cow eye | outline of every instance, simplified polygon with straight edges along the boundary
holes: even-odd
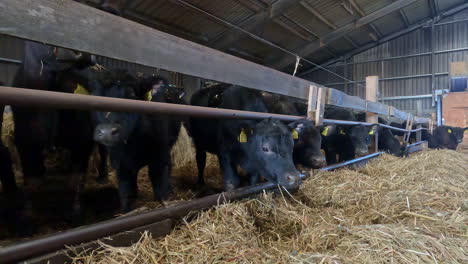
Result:
[[[262,149],[264,152],[269,152],[269,149],[267,147],[263,146]]]

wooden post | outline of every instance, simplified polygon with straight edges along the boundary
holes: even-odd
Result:
[[[410,130],[412,129],[414,117],[411,115],[413,114],[409,114],[407,119],[406,126],[406,130]],[[411,136],[411,132],[405,132],[404,137],[404,142],[409,143],[410,137]]]
[[[315,113],[315,125],[318,126],[323,125],[324,114],[326,101],[327,95],[327,88],[321,87],[319,87],[317,93],[317,101]]]
[[[420,129],[417,133],[416,131],[416,141],[418,142],[422,141],[422,132]],[[417,125],[417,129],[419,129],[423,127],[421,126],[423,125],[419,124]]]
[[[307,118],[310,120],[315,120],[315,115],[317,104],[317,99],[318,87],[315,85],[311,85],[309,86],[308,103]]]
[[[366,78],[366,100],[372,102],[377,102],[378,93],[379,81],[379,77],[377,76],[369,76],[367,77]],[[366,122],[371,123],[378,123],[378,116],[376,113],[366,112]],[[378,131],[373,137],[373,138],[371,145],[371,149],[375,152],[379,151],[378,150]]]

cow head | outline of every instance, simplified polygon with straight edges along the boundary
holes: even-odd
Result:
[[[93,55],[76,51],[55,47],[53,50],[59,69],[59,70],[63,70],[74,67],[77,68],[85,68],[96,64],[96,57]]]
[[[144,78],[140,81],[140,85],[138,90],[137,95],[146,99],[147,101],[162,102],[177,104],[183,104],[185,103],[184,99],[185,93],[182,89],[173,87],[169,87],[169,83],[164,77],[158,76],[152,76]]]
[[[243,153],[240,162],[241,167],[251,174],[256,174],[261,175],[271,182],[279,184],[287,188],[295,188],[299,186],[301,182],[300,173],[295,168],[292,157],[294,144],[292,136],[292,131],[288,127],[278,120],[267,119],[257,123],[243,123],[239,128],[239,135],[238,139],[242,153]]]
[[[463,142],[464,135],[465,131],[468,131],[468,129],[466,128],[452,127],[448,127],[448,131],[451,135],[452,133],[455,138],[456,138],[457,144],[459,144]],[[451,130],[451,133],[450,132]]]
[[[342,136],[347,138],[350,142],[353,148],[355,155],[360,156],[368,155],[369,151],[368,150],[370,142],[370,136],[375,134],[379,125],[366,126],[362,125],[354,125],[352,126],[340,126],[336,133]]]
[[[326,166],[326,161],[325,157],[321,151],[321,135],[320,129],[314,125],[314,122],[306,119],[302,119],[293,122],[288,125],[291,130],[293,131],[294,147],[293,157],[296,164],[299,163],[306,167],[315,169],[320,168]]]
[[[106,146],[112,146],[123,143],[126,143],[128,138],[135,130],[139,118],[139,114],[132,113],[110,112],[96,112],[93,117],[96,123],[96,127],[94,133],[94,140]],[[136,92],[138,85],[137,79],[133,77],[125,71],[118,70],[116,71],[103,73],[98,80],[94,81],[92,85],[92,94],[99,96],[118,98],[126,99],[143,100],[143,98],[137,96]]]

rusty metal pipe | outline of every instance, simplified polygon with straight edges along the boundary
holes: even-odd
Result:
[[[20,88],[4,87],[0,87],[0,105],[14,105],[26,107],[66,109],[86,110],[97,111],[132,112],[145,114],[158,113],[170,115],[186,116],[210,118],[243,119],[258,119],[273,118],[285,121],[295,121],[306,117],[254,112],[194,106],[152,102],[95,96],[36,90]]]
[[[158,113],[172,115],[197,117],[206,118],[246,119],[258,119],[273,118],[285,121],[293,121],[305,118],[301,116],[284,115],[245,111],[205,107],[164,103],[150,102],[135,100],[83,95],[21,88],[5,87],[0,86],[0,105],[14,105],[28,107],[83,110],[100,111],[127,112],[143,113],[144,114]],[[424,128],[409,130],[393,127],[387,125],[353,121],[347,121],[328,119],[324,119],[324,123],[344,125],[366,125],[364,126],[378,125],[395,130],[406,132],[415,132],[426,129]]]
[[[263,183],[213,195],[194,200],[183,202],[167,208],[156,209],[137,215],[130,216],[109,220],[85,227],[78,228],[58,233],[42,238],[3,248],[0,249],[0,263],[9,263],[16,262],[48,253],[61,249],[65,247],[95,240],[107,236],[136,228],[142,226],[167,219],[174,219],[186,216],[190,212],[203,210],[224,202],[242,199],[261,192],[265,190],[272,190],[279,185],[272,183]],[[300,177],[305,179],[305,174]]]

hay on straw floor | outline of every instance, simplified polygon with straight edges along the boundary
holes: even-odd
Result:
[[[74,259],[74,263],[290,263],[468,263],[468,156],[449,150],[428,150],[404,159],[386,155],[355,171],[345,170],[334,172],[322,172],[304,182],[300,190],[292,196],[285,192],[277,195],[263,194],[254,199],[220,205],[215,208],[185,219],[170,235],[154,239],[145,233],[139,242],[130,247],[114,248],[101,243],[101,248],[92,252],[85,252]]]

